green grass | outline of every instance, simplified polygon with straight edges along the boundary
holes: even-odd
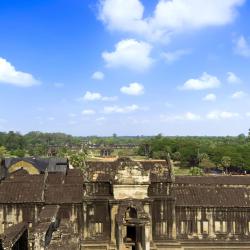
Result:
[[[174,167],[174,171],[175,175],[190,175],[190,168],[176,167]]]

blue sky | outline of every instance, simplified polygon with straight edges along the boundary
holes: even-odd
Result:
[[[152,135],[160,133],[167,135],[236,135],[247,132],[250,127],[250,2],[246,0],[213,0],[207,1],[187,0],[44,0],[0,0],[0,131],[16,130],[24,133],[35,130],[53,132],[64,132],[76,135],[111,135],[115,132],[119,135]]]

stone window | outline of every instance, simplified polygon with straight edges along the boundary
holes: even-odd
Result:
[[[221,231],[221,222],[219,221],[215,221],[214,223],[214,227],[215,233],[220,233]]]
[[[209,225],[208,221],[203,221],[202,224],[202,233],[204,234],[208,234],[209,230]]]
[[[192,234],[194,231],[194,222],[191,220],[187,220],[185,221],[181,221],[181,234]]]
[[[95,223],[95,228],[96,234],[102,234],[103,232],[103,223],[97,222],[99,223]]]
[[[103,234],[103,223],[99,222],[93,222],[95,223],[91,223],[91,226],[92,236],[97,236]]]
[[[160,222],[156,223],[156,234],[160,236],[161,235],[166,235],[167,233],[167,222]]]
[[[89,209],[89,216],[93,216],[94,214],[94,209],[95,208],[91,207]]]
[[[214,225],[215,229],[215,233],[226,233],[227,231],[227,225],[226,221],[215,221]]]

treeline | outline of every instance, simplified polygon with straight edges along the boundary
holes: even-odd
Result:
[[[106,145],[115,144],[138,144],[146,138],[142,136],[129,136],[119,137],[115,134],[109,137],[88,136],[88,137],[73,136],[62,133],[44,133],[35,131],[23,135],[20,133],[11,131],[7,133],[0,131],[0,147],[2,147],[1,151],[6,153],[2,153],[2,154],[21,157],[26,156],[47,156],[50,150],[54,150],[53,154],[58,154],[56,155],[63,156],[67,150],[76,150],[81,149],[88,144]]]
[[[9,133],[0,132],[0,145],[6,149],[10,155],[22,157],[27,155],[32,156],[46,156],[48,152],[49,148],[54,147],[52,146],[57,146],[61,147],[71,145],[80,145],[82,140],[80,137],[75,137],[61,133],[53,133],[31,132],[24,135],[17,132],[10,131]]]
[[[198,167],[202,169],[217,168],[225,171],[229,171],[250,170],[250,137],[243,134],[236,137],[164,137],[160,135],[146,140],[140,148],[138,154],[143,155],[148,154],[149,157],[154,158],[165,158],[167,153],[169,153],[174,161],[179,163],[180,167]]]
[[[242,134],[236,137],[172,137],[159,135],[150,137],[140,136],[127,136],[121,137],[114,134],[109,137],[100,137],[96,136],[82,137],[73,136],[62,133],[53,133],[31,132],[24,135],[11,131],[7,133],[0,132],[0,156],[7,155],[20,156],[18,157],[29,156],[47,156],[50,149],[54,147],[56,148],[55,154],[59,156],[64,156],[68,150],[81,149],[87,144],[109,145],[112,144],[133,144],[140,145],[136,154],[149,158],[166,158],[167,154],[170,154],[173,160],[182,167],[197,167],[202,169],[217,168],[225,170],[245,170],[250,171],[250,136],[246,136]],[[88,151],[83,151],[87,153]]]

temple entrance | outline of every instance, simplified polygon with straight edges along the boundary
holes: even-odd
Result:
[[[137,239],[136,234],[136,227],[134,226],[127,226],[127,230],[126,241],[127,242],[135,243]]]
[[[126,228],[126,236],[124,240],[124,242],[127,248],[131,250],[141,250],[142,248],[142,234],[141,236],[142,231],[142,227],[140,226],[131,225],[127,225]]]
[[[145,212],[142,204],[138,203],[138,201],[124,201],[124,205],[121,205],[116,216],[117,222],[117,249],[122,250],[150,250],[149,232],[150,234],[149,226],[149,222],[150,222],[148,214]]]

